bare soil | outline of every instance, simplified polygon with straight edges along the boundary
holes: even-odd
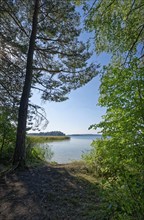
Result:
[[[65,164],[67,165],[46,165],[33,168],[32,167],[26,170],[17,170],[13,173],[9,174],[2,178],[0,178],[0,220],[80,220],[82,219],[91,220],[102,219],[98,216],[99,204],[99,190],[98,185],[95,181],[95,179],[89,176],[86,172],[85,168],[75,165]]]

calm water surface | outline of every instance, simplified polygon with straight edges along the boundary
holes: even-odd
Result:
[[[71,136],[70,140],[59,141],[48,143],[48,145],[54,154],[51,160],[52,161],[56,161],[56,162],[61,164],[64,163],[68,163],[74,160],[79,160],[81,159],[81,155],[86,152],[90,150],[91,147],[90,146],[93,140],[97,139],[95,138],[99,138],[102,136],[96,136],[92,135],[94,136]],[[47,146],[47,144],[45,144],[41,147],[46,148]],[[47,160],[49,161],[48,157]]]

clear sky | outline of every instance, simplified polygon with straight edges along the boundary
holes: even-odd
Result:
[[[40,105],[45,109],[47,117],[49,123],[46,129],[40,131],[61,131],[65,133],[66,134],[84,134],[91,133],[95,134],[99,131],[92,130],[88,130],[89,126],[96,123],[100,122],[101,118],[101,116],[105,114],[105,109],[98,106],[99,88],[100,83],[99,76],[97,76],[90,82],[84,86],[74,91],[72,91],[69,95],[69,99],[64,102],[58,103],[54,102],[50,102],[42,103],[40,100],[39,95],[37,91],[35,91],[33,96],[31,100],[32,100],[33,103]],[[106,54],[104,53],[99,56],[93,55],[91,59],[92,62],[96,62],[98,65],[98,62],[102,66],[108,63],[110,57]],[[82,33],[81,36],[81,40],[85,41],[90,37],[92,37],[92,34]],[[80,12],[82,16],[81,10],[78,12]]]
[[[74,91],[72,91],[69,95],[69,99],[63,102],[44,102],[46,103],[41,102],[39,96],[38,92],[35,91],[35,92],[32,98],[32,102],[36,104],[40,105],[45,109],[47,117],[49,123],[46,129],[40,131],[61,131],[65,133],[66,134],[81,134],[81,133],[85,134],[90,133],[94,134],[98,132],[99,131],[92,130],[88,130],[89,126],[96,123],[100,122],[101,118],[101,116],[105,114],[105,109],[98,106],[99,89],[100,83],[99,76],[98,76],[84,86]],[[95,54],[92,58],[97,60],[97,62],[102,64],[102,65],[107,63],[109,57],[105,54],[103,54],[97,58]]]
[[[58,130],[63,132],[67,134],[78,133],[97,133],[94,131],[88,131],[88,128],[90,125],[100,121],[100,118],[103,113],[104,115],[104,109],[100,108],[101,107],[96,106],[96,104],[98,100],[98,91],[99,81],[97,76],[95,79],[94,79],[86,85],[81,88],[71,92],[69,96],[69,99],[64,102],[59,103],[51,102],[47,102],[41,106],[45,107],[44,108],[46,112],[49,123],[45,131],[54,131]],[[38,99],[38,93],[35,93],[33,99],[31,100],[35,103],[40,104],[40,102]]]

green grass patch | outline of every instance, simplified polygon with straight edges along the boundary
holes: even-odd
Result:
[[[34,143],[44,143],[48,142],[57,141],[69,140],[71,138],[67,136],[28,136],[29,139]]]

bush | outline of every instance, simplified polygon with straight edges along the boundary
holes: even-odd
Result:
[[[15,144],[16,130],[14,123],[11,122],[11,117],[10,119],[9,112],[7,111],[3,111],[5,112],[1,112],[0,117],[0,158],[1,162],[6,163],[8,163],[11,158],[12,158]]]
[[[46,158],[50,160],[52,158],[53,154],[53,153],[47,144],[46,148],[43,148],[39,145],[41,144],[35,143],[35,141],[29,137],[27,137],[26,142],[26,151],[27,159],[28,163],[32,163],[45,161]]]
[[[112,139],[107,139],[97,140],[92,143],[92,148],[90,153],[83,155],[83,159],[85,160],[88,165],[91,172],[92,172],[101,179],[101,185],[103,189],[103,193],[102,197],[104,206],[103,209],[108,219],[122,220],[135,219],[142,220],[144,216],[143,217],[144,209],[144,205],[143,201],[144,195],[143,184],[144,180],[143,171],[143,166],[140,162],[142,158],[143,155],[141,155],[141,159],[139,157],[139,164],[137,159],[138,155],[128,146],[128,150],[124,144],[124,147],[121,146],[120,141],[116,143],[116,139],[110,138]],[[130,150],[131,154],[127,151]],[[128,155],[126,157],[126,151]]]

